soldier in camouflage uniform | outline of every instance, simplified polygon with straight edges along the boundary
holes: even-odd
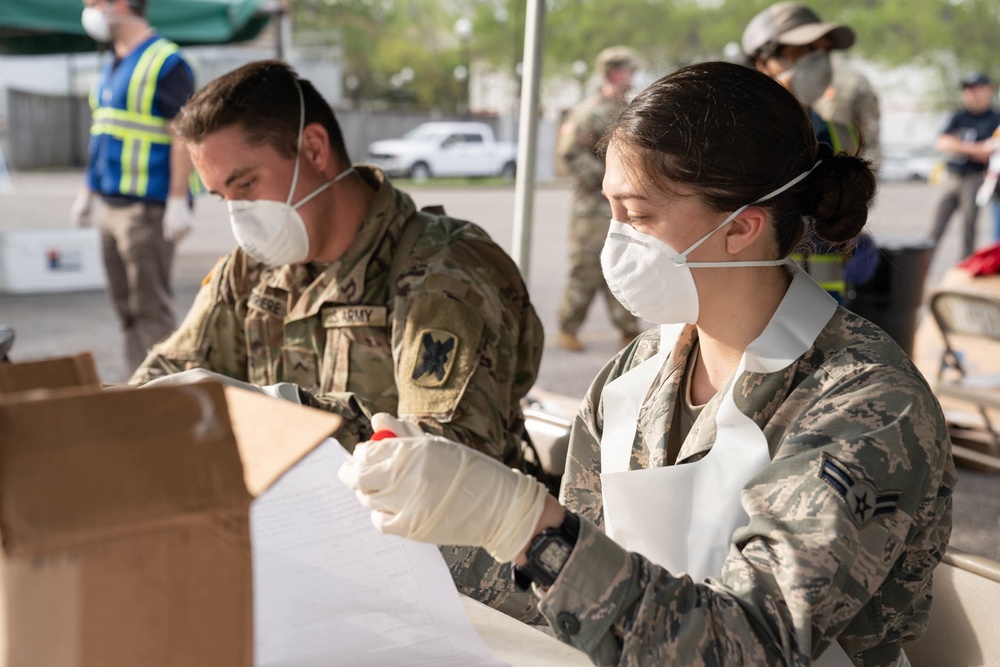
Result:
[[[814,104],[815,110],[824,120],[852,128],[861,141],[862,156],[872,161],[876,171],[881,160],[880,135],[880,110],[878,97],[866,76],[849,65],[844,58],[833,59],[833,80],[822,96]]]
[[[601,183],[604,173],[604,162],[595,152],[596,146],[623,105],[639,60],[634,51],[626,47],[609,47],[599,53],[596,60],[597,71],[602,75],[602,85],[596,96],[580,104],[571,111],[560,129],[558,154],[573,180],[573,196],[569,238],[570,258],[570,271],[558,314],[560,328],[557,340],[562,347],[572,351],[582,351],[584,347],[577,334],[584,321],[591,302],[599,291],[603,293],[613,322],[620,332],[623,345],[632,340],[639,331],[639,322],[608,291],[601,270],[599,256],[607,233],[611,209],[601,193]]]
[[[462,467],[436,485],[396,476],[399,486],[379,486],[379,498],[358,494],[376,512],[393,517],[385,532],[478,545],[532,580],[539,609],[560,639],[586,652],[596,665],[810,665],[903,665],[902,645],[923,633],[931,608],[932,574],[947,545],[951,528],[951,496],[956,477],[945,420],[929,386],[902,351],[879,328],[842,308],[787,257],[803,235],[802,216],[813,217],[817,235],[844,238],[862,229],[876,181],[866,162],[819,145],[801,105],[774,81],[749,68],[729,63],[704,63],[681,69],[646,88],[626,109],[609,133],[604,190],[619,221],[605,247],[607,281],[636,315],[660,324],[625,348],[598,374],[574,423],[560,502],[493,461]],[[454,456],[460,446],[430,438],[364,443],[340,476],[358,490],[370,484],[369,470],[382,476]],[[443,501],[466,486],[509,494],[519,511],[492,519],[488,506],[451,508]],[[420,520],[429,505],[436,509],[434,520]]]
[[[313,87],[280,62],[270,61],[247,65],[209,84],[183,110],[177,124],[179,134],[188,141],[207,187],[230,201],[231,211],[259,204],[255,200],[284,200],[293,182],[293,161],[301,153],[301,184],[295,200],[341,173],[348,174],[300,208],[309,237],[309,258],[289,263],[259,261],[241,247],[220,260],[210,273],[180,329],[153,348],[131,380],[134,385],[193,369],[203,369],[258,386],[276,385],[278,394],[341,414],[346,420],[336,437],[348,449],[371,436],[369,417],[378,410],[398,413],[429,431],[447,436],[517,466],[523,421],[519,402],[536,379],[543,341],[543,331],[516,265],[478,226],[434,212],[417,212],[411,197],[396,189],[377,168],[350,165],[333,112]],[[260,242],[251,250],[268,252]],[[306,115],[300,129],[300,107]],[[295,150],[298,128],[301,150]],[[206,374],[191,372],[194,380]]]

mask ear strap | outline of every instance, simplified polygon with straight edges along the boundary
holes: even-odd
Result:
[[[825,160],[820,159],[808,170],[800,174],[783,185],[759,198],[751,204],[743,205],[727,217],[715,228],[702,237],[686,250],[682,253],[680,253],[673,259],[674,265],[681,266],[686,263],[687,256],[705,242],[709,237],[738,216],[750,206],[754,205],[772,198],[792,187],[810,175],[815,168]],[[702,266],[706,263],[700,263]]]
[[[300,118],[298,131],[296,157],[295,161],[292,184],[286,200],[286,205],[290,207],[295,192],[299,173],[304,128],[305,114],[305,107],[304,96],[298,80],[293,78],[297,91],[300,102]]]

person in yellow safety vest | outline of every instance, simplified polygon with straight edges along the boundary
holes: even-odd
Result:
[[[125,353],[129,374],[142,362],[148,348],[175,329],[170,276],[175,244],[191,231],[192,207],[191,183],[196,181],[186,149],[172,141],[170,121],[195,90],[194,75],[174,43],[158,35],[146,20],[147,0],[83,0],[82,25],[94,41],[112,44],[113,59],[106,64],[90,97],[93,115],[85,186],[76,198],[69,215],[74,226],[92,225],[95,199],[100,199],[102,204],[98,222],[110,292],[125,334]]]
[[[794,2],[779,2],[766,8],[753,17],[744,30],[741,44],[749,65],[775,79],[792,92],[805,108],[812,123],[817,140],[830,146],[832,154],[846,153],[857,154],[860,149],[860,138],[854,128],[837,122],[824,120],[812,107],[833,81],[830,51],[848,49],[855,42],[855,33],[848,26],[821,21],[818,15],[808,7]],[[810,230],[802,252],[792,255],[808,273],[842,304],[849,300],[850,284],[861,284],[871,278],[877,266],[874,244],[869,237],[859,237],[857,248],[864,253],[845,251],[844,247],[819,240]]]

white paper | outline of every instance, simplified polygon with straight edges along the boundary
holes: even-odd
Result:
[[[467,617],[438,547],[380,534],[370,522],[370,513],[337,478],[337,471],[348,455],[334,439],[322,443],[251,504],[250,521],[253,557],[255,664],[259,667],[389,666],[493,667],[505,664],[493,657]]]

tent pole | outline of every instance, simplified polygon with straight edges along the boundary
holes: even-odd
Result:
[[[512,248],[515,260],[526,282],[528,281],[537,152],[537,134],[540,85],[546,4],[544,0],[527,0],[526,7],[525,38],[523,57],[523,80],[519,121],[517,167],[515,186],[515,203]]]

